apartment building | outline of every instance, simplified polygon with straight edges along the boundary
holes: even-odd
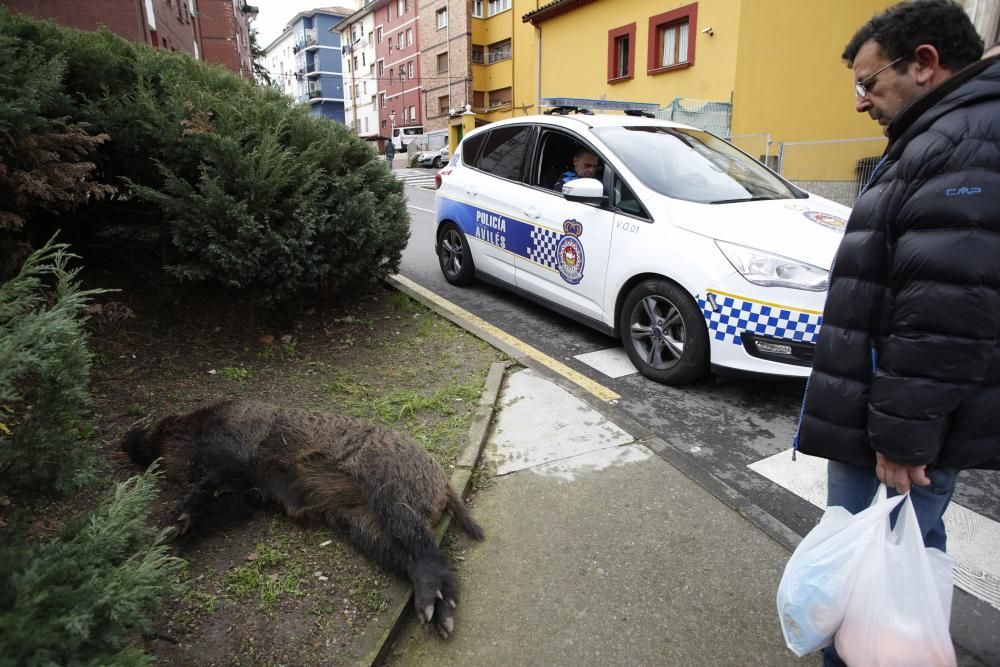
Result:
[[[341,123],[345,123],[345,87],[341,36],[339,25],[344,19],[354,13],[353,9],[338,7],[327,7],[300,12],[292,18],[281,35],[263,49],[265,63],[285,92],[300,103],[309,105],[311,114],[326,117]]]
[[[257,12],[257,8],[239,0],[91,0],[84,2],[73,0],[0,0],[1,4],[16,12],[27,13],[39,18],[53,20],[62,25],[80,30],[93,31],[102,26],[127,39],[159,48],[188,53],[197,59],[220,64],[249,79],[252,75],[249,40],[250,22]]]
[[[472,65],[470,59],[470,41],[471,27],[470,8],[468,0],[422,0],[419,9],[419,38],[422,54],[421,72],[424,95],[423,104],[424,131],[429,134],[446,131],[453,117],[464,110],[465,105],[472,102]]]
[[[375,14],[370,6],[366,6],[343,20],[337,27],[341,35],[342,52],[345,65],[345,121],[359,136],[371,140],[388,137],[388,133],[380,137],[379,110],[378,102],[380,86],[376,68]]]
[[[221,64],[245,78],[249,79],[253,78],[250,47],[250,23],[257,14],[258,9],[242,0],[197,0],[203,59],[208,62]],[[180,3],[184,0],[145,0],[147,4],[159,2]],[[195,0],[189,0],[193,5]]]
[[[273,84],[281,90],[288,97],[297,98],[300,93],[299,88],[300,77],[295,76],[298,69],[296,56],[297,52],[295,34],[289,25],[282,33],[263,49],[264,56],[263,64],[269,75]]]
[[[376,0],[367,6],[372,9],[375,41],[376,75],[379,81],[378,99],[379,109],[379,132],[391,136],[398,150],[405,150],[410,138],[423,133],[420,47],[418,38],[419,24],[416,0]]]

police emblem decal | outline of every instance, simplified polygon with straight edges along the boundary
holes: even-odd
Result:
[[[585,262],[584,248],[579,238],[583,232],[582,224],[573,219],[564,221],[563,228],[564,234],[556,246],[556,253],[557,267],[561,277],[570,284],[577,284],[582,280]]]
[[[846,220],[837,216],[819,211],[807,210],[802,213],[808,219],[830,229],[837,231],[844,231],[846,224]]]

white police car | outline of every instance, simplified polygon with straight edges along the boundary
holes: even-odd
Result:
[[[807,376],[820,323],[830,267],[850,209],[799,189],[716,136],[685,125],[626,115],[576,115],[531,116],[496,122],[467,134],[447,168],[439,173],[436,195],[436,250],[444,276],[451,284],[466,285],[476,277],[504,286],[594,328],[620,338],[631,361],[647,377],[669,384],[691,382],[715,367],[778,375]],[[555,186],[581,146],[600,158],[596,177],[569,181],[560,193]]]

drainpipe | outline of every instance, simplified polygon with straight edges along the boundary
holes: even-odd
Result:
[[[540,25],[536,25],[536,69],[537,91],[535,108],[537,113],[541,113],[541,108],[540,104],[542,84],[541,77],[542,38]]]

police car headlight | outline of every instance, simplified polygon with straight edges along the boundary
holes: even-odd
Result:
[[[777,286],[810,291],[824,291],[828,288],[829,271],[808,264],[759,250],[731,243],[716,241],[717,245],[727,259],[744,278],[754,284],[764,286]]]

